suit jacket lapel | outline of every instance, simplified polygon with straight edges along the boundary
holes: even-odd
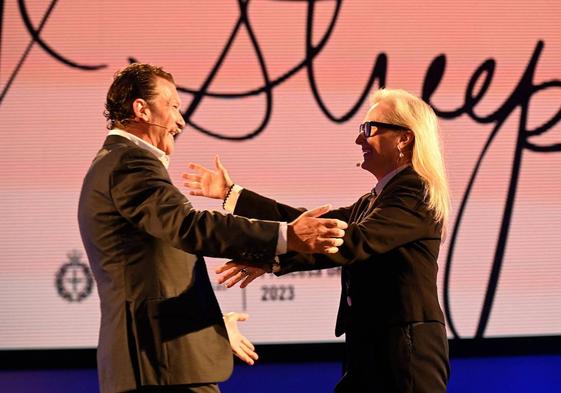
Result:
[[[417,174],[412,167],[408,166],[398,173],[392,178],[388,182],[377,196],[372,198],[371,203],[367,206],[365,214],[361,218],[366,217],[369,212],[376,208],[382,199],[388,196],[388,194],[391,194],[391,189],[397,184],[402,181],[404,177],[409,176]]]
[[[392,187],[402,179],[402,177],[409,175],[413,175],[417,173],[414,170],[411,166],[408,166],[398,173],[392,178],[389,181],[384,187],[378,196],[378,198],[383,195],[387,193]]]

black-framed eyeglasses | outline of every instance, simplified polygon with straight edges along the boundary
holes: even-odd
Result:
[[[359,132],[363,134],[365,138],[371,137],[378,128],[383,128],[393,130],[402,131],[409,130],[409,128],[405,126],[394,124],[380,122],[374,121],[370,121],[360,124],[359,128]]]

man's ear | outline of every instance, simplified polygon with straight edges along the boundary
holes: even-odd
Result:
[[[132,103],[132,107],[135,118],[141,119],[145,121],[149,121],[150,114],[150,110],[148,104],[144,99],[138,98]]]

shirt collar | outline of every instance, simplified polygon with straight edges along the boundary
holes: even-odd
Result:
[[[376,185],[372,190],[373,195],[380,195],[383,189],[392,178],[410,165],[406,165],[408,164],[401,166],[393,170],[387,174],[381,179],[380,179]]]
[[[121,129],[114,128],[109,131],[108,135],[115,135],[123,137],[131,141],[141,148],[145,149],[155,155],[158,160],[163,164],[166,169],[168,169],[170,161],[169,157],[166,153],[155,146],[132,134]]]

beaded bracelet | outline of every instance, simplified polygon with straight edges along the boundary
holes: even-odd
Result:
[[[228,199],[235,184],[232,184],[229,188],[227,193],[223,201],[222,207],[224,208],[222,209],[226,209],[226,203]]]

